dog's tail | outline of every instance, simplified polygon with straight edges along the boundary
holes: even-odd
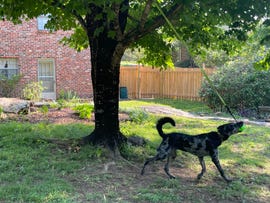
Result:
[[[163,132],[162,127],[164,124],[169,123],[174,126],[175,126],[175,122],[172,118],[168,117],[164,117],[160,119],[159,119],[156,126],[158,132],[160,136],[164,139],[168,136]]]

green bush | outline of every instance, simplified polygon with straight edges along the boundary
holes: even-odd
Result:
[[[0,116],[1,116],[3,112],[3,109],[0,105]]]
[[[91,117],[91,115],[94,110],[94,106],[89,104],[81,104],[77,106],[72,109],[74,110],[78,113],[80,118],[83,119],[90,119]]]
[[[263,105],[269,105],[270,101],[270,87],[269,83],[270,79],[270,71],[258,71],[254,69],[252,65],[248,64],[240,63],[233,63],[220,69],[214,74],[210,77],[215,87],[221,95],[229,107],[235,109],[240,115],[245,116],[254,116],[258,110],[258,106]],[[200,95],[205,101],[209,107],[215,110],[221,110],[223,105],[216,94],[209,85],[206,80],[204,81],[200,90]]]
[[[36,101],[40,100],[42,92],[44,89],[42,85],[42,81],[38,81],[40,82],[32,82],[26,85],[23,90],[23,97],[28,100],[31,100]]]
[[[59,94],[59,99],[68,100],[78,100],[79,98],[79,97],[76,92],[69,90],[67,91],[61,90]]]
[[[137,108],[139,109],[135,109],[129,112],[129,116],[132,122],[135,122],[137,124],[141,124],[145,122],[149,118],[149,114],[145,111],[141,109]]]
[[[22,77],[22,75],[15,75],[10,78],[8,78],[2,75],[0,75],[0,96],[5,97],[9,97],[14,96],[13,93],[16,88],[17,85]]]
[[[43,105],[40,109],[41,112],[45,115],[47,115],[49,111],[49,107],[47,105]]]
[[[59,99],[58,98],[57,103],[58,110],[60,110],[67,107],[67,102],[63,99]]]

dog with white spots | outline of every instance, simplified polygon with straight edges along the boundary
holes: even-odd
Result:
[[[141,175],[143,175],[145,170],[146,165],[152,162],[159,160],[167,159],[164,169],[169,178],[175,178],[169,171],[169,166],[171,159],[175,159],[176,155],[176,150],[180,150],[188,152],[198,157],[200,164],[202,168],[201,172],[198,174],[197,179],[201,179],[206,170],[204,159],[204,156],[210,156],[213,162],[217,168],[220,174],[226,182],[232,182],[225,174],[220,164],[218,156],[218,147],[232,135],[241,132],[241,127],[243,126],[243,122],[231,123],[225,124],[218,127],[216,132],[212,132],[191,136],[183,133],[179,133],[175,132],[166,134],[163,132],[162,127],[164,124],[169,123],[175,127],[175,121],[169,117],[165,117],[158,120],[156,127],[159,134],[162,137],[162,141],[159,147],[158,147],[156,156],[150,158],[145,162],[143,167],[141,171]]]

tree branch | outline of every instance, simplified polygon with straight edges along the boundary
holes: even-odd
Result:
[[[111,29],[116,32],[116,38],[118,41],[122,41],[123,37],[123,34],[126,26],[128,14],[128,8],[129,0],[124,0],[123,2],[119,3],[113,3],[112,5],[112,9],[115,15],[114,14],[114,18],[112,22],[113,23],[109,23],[113,26],[108,29]]]
[[[120,23],[119,21],[120,21],[121,11],[120,12],[121,5],[119,4],[113,4],[113,6],[112,7],[115,13],[114,25],[114,29],[116,32],[116,37],[119,41],[122,40],[123,36],[123,34]]]
[[[139,26],[141,31],[142,31],[144,27],[147,20],[147,18],[151,10],[152,4],[153,4],[153,0],[148,0],[146,4],[143,12],[141,18],[140,24]]]
[[[71,10],[64,5],[58,0],[53,0],[52,4],[51,2],[52,6],[55,6],[59,8],[65,12],[67,12],[71,14],[76,18],[83,28],[84,29],[86,30],[87,26],[86,27],[86,23],[82,16],[77,13],[76,10],[73,9]]]
[[[72,10],[72,13],[76,18],[84,29],[85,31],[87,28],[87,26],[85,21],[82,16],[78,14],[75,10]]]
[[[145,24],[140,30],[141,26],[141,25],[136,26],[134,29],[132,29],[124,35],[123,42],[124,45],[127,46],[133,42],[141,38],[154,30],[158,28],[166,23],[166,21],[162,15],[159,15],[152,19],[148,19],[148,22],[146,17]],[[164,13],[167,17],[168,19],[172,19],[176,14],[180,12],[183,6],[182,4],[176,4],[170,9],[166,12],[164,10]],[[151,0],[147,1],[150,2],[150,1]]]
[[[140,20],[135,18],[135,17],[128,14],[128,18],[132,21],[139,24],[140,22]]]

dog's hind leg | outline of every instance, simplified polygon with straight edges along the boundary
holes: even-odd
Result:
[[[171,159],[175,159],[176,155],[176,150],[172,150],[167,158],[167,163],[165,165],[164,170],[169,177],[171,179],[175,179],[175,176],[171,175],[169,171],[169,166]]]
[[[218,158],[218,152],[216,149],[213,154],[211,156],[213,162],[217,168],[220,173],[220,174],[227,183],[231,182],[233,180],[228,179],[225,174],[224,171],[221,166]]]
[[[143,166],[142,170],[141,171],[141,175],[145,174],[144,173],[144,172],[146,165],[147,165],[152,162],[159,160],[160,160],[160,157],[158,153],[156,156],[151,158],[147,159]]]
[[[206,169],[204,159],[203,157],[198,157],[200,162],[200,164],[202,168],[201,173],[198,174],[197,179],[200,180],[205,172],[206,172]]]
[[[169,171],[169,163],[171,158],[170,155],[167,159],[167,163],[165,165],[164,170],[169,177],[171,179],[175,179],[175,176],[171,175]]]

